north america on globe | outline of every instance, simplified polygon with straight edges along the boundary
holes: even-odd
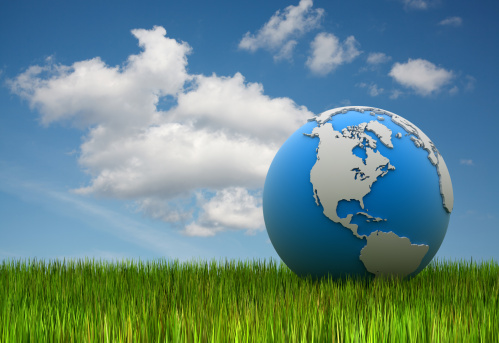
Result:
[[[442,243],[453,206],[453,191],[449,172],[443,158],[431,140],[411,122],[391,112],[371,107],[356,106],[332,109],[313,118],[286,141],[277,154],[268,172],[264,190],[264,217],[270,239],[280,257],[298,275],[343,277],[347,275],[396,276],[400,277],[415,276],[429,263]]]

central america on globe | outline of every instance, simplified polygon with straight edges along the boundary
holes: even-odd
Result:
[[[437,252],[446,234],[454,199],[450,175],[443,158],[433,143],[420,129],[403,117],[382,109],[362,106],[350,106],[328,110],[311,119],[286,140],[275,156],[268,171],[263,192],[263,208],[265,225],[271,242],[283,262],[299,276],[343,278],[348,277],[413,277],[428,265]]]

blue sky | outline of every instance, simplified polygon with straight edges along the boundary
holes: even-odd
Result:
[[[497,44],[499,4],[493,1],[366,0],[346,1],[151,1],[146,4],[129,1],[105,1],[2,2],[0,8],[0,259],[39,258],[151,259],[278,258],[265,231],[261,206],[262,189],[267,169],[280,145],[311,116],[338,106],[357,105],[378,107],[399,114],[419,126],[433,141],[446,161],[452,180],[455,200],[447,235],[436,257],[451,259],[499,259],[499,230],[497,208],[499,155],[494,144],[499,122],[498,72],[499,48]]]

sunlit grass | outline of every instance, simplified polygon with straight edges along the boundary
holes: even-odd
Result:
[[[128,261],[113,263],[89,260],[65,261],[19,261],[7,260],[0,265],[0,342],[185,342],[431,342],[499,342],[499,265],[492,261],[482,263],[434,261],[412,280],[385,279],[366,281],[349,279],[344,281],[300,279],[284,265],[272,261],[195,261],[183,263],[161,260],[154,262]]]

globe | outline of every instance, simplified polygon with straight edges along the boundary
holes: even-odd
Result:
[[[387,277],[412,278],[428,265],[437,252],[445,236],[453,206],[453,191],[449,172],[443,158],[431,140],[417,127],[405,118],[388,111],[372,107],[357,106],[332,109],[315,116],[288,138],[276,154],[267,173],[263,194],[263,208],[265,224],[271,243],[282,260],[296,275],[317,278],[329,276],[333,278],[360,277],[374,278]]]

